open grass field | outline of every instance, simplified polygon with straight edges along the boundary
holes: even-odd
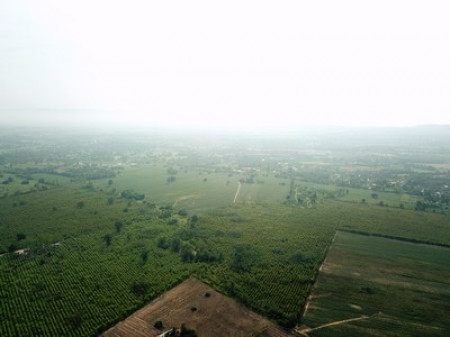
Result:
[[[190,278],[159,297],[146,306],[104,333],[103,337],[117,337],[121,336],[134,337],[148,336],[155,337],[174,327],[178,328],[184,323],[189,329],[195,329],[199,336],[218,337],[247,337],[251,336],[272,337],[289,337],[294,335],[278,327],[273,323],[249,310],[236,301],[221,294],[198,280]],[[162,321],[162,326],[159,330],[154,326],[157,321]]]
[[[159,165],[142,165],[134,167],[129,167],[122,173],[114,179],[114,185],[119,192],[128,188],[145,194],[147,200],[154,201],[161,205],[168,204],[178,208],[184,208],[194,213],[204,213],[216,208],[227,206],[234,202],[239,183],[245,176],[241,174],[230,175],[225,173],[210,173],[193,170],[186,171],[181,170],[176,174],[174,182],[168,183],[166,179],[170,176],[167,172],[168,166]],[[265,183],[257,184],[242,184],[239,194],[236,199],[236,203],[282,203],[288,192],[288,186],[279,184],[287,180],[270,176],[261,176],[260,179]],[[102,185],[106,187],[106,181]]]
[[[303,326],[300,330],[307,336],[448,336],[450,329],[450,254],[448,248],[402,242],[395,240],[337,232],[336,236],[321,270],[302,321]]]
[[[371,205],[379,205],[381,201],[385,207],[397,208],[401,207],[412,210],[416,205],[417,201],[423,199],[418,196],[404,193],[388,192],[375,192],[369,189],[345,188],[339,186],[314,183],[302,181],[298,181],[299,189],[307,189],[321,191],[334,191],[339,189],[343,189],[349,192],[337,197],[337,199],[355,203],[361,203],[364,198],[364,204]],[[375,196],[371,195],[375,193]]]

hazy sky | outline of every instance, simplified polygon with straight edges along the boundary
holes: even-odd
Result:
[[[298,125],[385,125],[450,124],[450,1],[395,1],[299,1],[207,1],[0,0],[0,123],[89,124],[204,126],[222,126],[235,128]]]

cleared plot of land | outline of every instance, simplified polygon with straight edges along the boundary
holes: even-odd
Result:
[[[178,327],[184,324],[188,327],[197,330],[199,337],[246,337],[255,336],[278,337],[288,337],[293,335],[285,331],[231,299],[215,291],[200,281],[191,278],[164,294],[142,309],[138,311],[106,332],[101,336],[110,337],[129,336],[133,337],[148,336],[157,336],[173,327]],[[155,328],[154,323],[161,320],[165,328],[160,330]]]
[[[311,336],[450,336],[450,250],[447,248],[403,242],[389,239],[338,232],[315,285],[308,308],[302,320],[303,325],[299,330],[304,335]]]

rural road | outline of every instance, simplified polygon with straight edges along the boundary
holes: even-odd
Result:
[[[234,198],[233,203],[236,203],[236,201],[240,192],[241,187],[241,183],[239,181],[236,193]]]

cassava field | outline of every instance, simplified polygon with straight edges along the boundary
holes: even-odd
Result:
[[[98,336],[139,309],[188,279],[196,278],[215,294],[226,297],[286,330],[287,335],[300,333],[311,336],[393,336],[400,335],[441,336],[448,335],[449,293],[450,220],[449,216],[450,152],[449,130],[409,130],[385,130],[378,138],[362,134],[345,137],[342,132],[297,134],[282,137],[254,135],[237,139],[210,135],[207,141],[194,135],[155,132],[131,134],[94,133],[84,134],[36,130],[1,130],[0,142],[0,336]],[[199,336],[214,336],[198,321],[191,325],[189,313],[185,323],[187,327],[197,327]],[[270,336],[269,330],[262,323],[247,336]],[[237,320],[221,331],[240,337]],[[150,309],[151,324],[172,322],[164,317],[153,317]],[[354,318],[363,319],[322,327],[327,324]],[[185,303],[190,309],[198,306]]]

